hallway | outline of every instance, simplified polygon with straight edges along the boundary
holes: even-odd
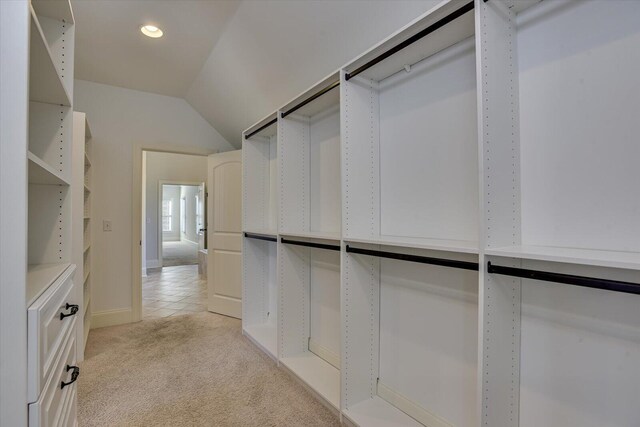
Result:
[[[207,303],[207,280],[198,278],[198,265],[186,265],[153,269],[148,269],[148,276],[143,278],[142,285],[143,307],[143,320],[146,320],[206,311]]]

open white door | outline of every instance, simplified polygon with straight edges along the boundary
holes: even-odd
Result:
[[[241,149],[209,156],[208,171],[209,196],[207,200],[208,220],[208,270],[207,274],[208,286],[208,310],[220,314],[240,318],[242,310],[241,305],[242,284],[241,275],[241,258],[242,236],[241,224],[242,176]]]

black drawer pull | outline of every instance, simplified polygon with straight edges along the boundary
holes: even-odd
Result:
[[[65,309],[70,311],[68,314],[60,313],[60,320],[64,319],[66,317],[72,316],[78,313],[79,307],[77,304],[68,304],[68,302],[65,306]]]
[[[61,389],[64,389],[66,385],[67,386],[72,384],[73,383],[77,380],[80,373],[80,371],[79,367],[67,365],[66,368],[67,373],[68,371],[73,370],[71,377],[71,381],[67,382],[61,382]]]

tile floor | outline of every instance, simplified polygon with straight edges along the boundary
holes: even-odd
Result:
[[[186,265],[184,266],[174,266],[148,270],[148,276],[143,278],[142,288],[143,304],[143,320],[206,311],[207,301],[207,280],[198,278],[198,265]]]

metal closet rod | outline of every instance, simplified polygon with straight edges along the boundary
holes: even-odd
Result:
[[[257,129],[246,135],[245,134],[245,139],[247,139],[258,133],[272,125],[276,123],[277,123],[277,117],[267,123]]]
[[[311,102],[330,91],[340,85],[340,81],[338,80],[325,88],[306,99],[302,101],[287,111],[282,113],[280,117],[284,118],[290,114],[301,108]]]
[[[273,242],[277,242],[277,238],[273,236],[271,236],[260,234],[251,233],[245,232],[244,235],[247,238],[259,240],[261,240]]]
[[[345,78],[347,81],[396,53],[435,31],[474,9],[474,2],[472,1],[448,15],[402,42],[379,55],[373,59],[349,73],[346,73]],[[488,0],[484,0],[486,3]]]
[[[636,283],[605,279],[550,272],[510,267],[495,265],[488,261],[487,268],[488,273],[522,278],[536,280],[573,285],[577,286],[634,294],[640,294],[640,284]]]
[[[429,257],[414,255],[383,251],[355,248],[348,245],[346,247],[346,252],[351,253],[380,257],[412,262],[462,269],[475,271],[479,271],[479,264],[474,262],[462,261],[440,258]]]
[[[301,246],[322,249],[336,251],[340,251],[340,246],[336,245],[324,244],[312,242],[300,241],[281,238],[281,243],[286,244]]]

